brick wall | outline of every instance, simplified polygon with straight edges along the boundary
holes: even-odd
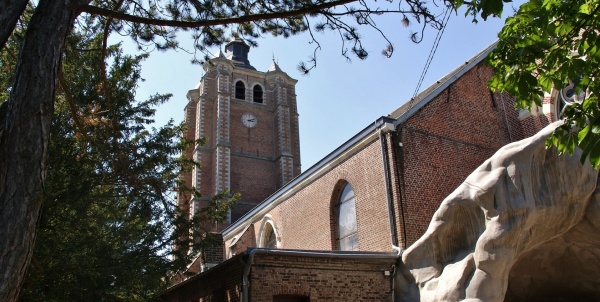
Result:
[[[239,238],[235,244],[233,249],[229,246],[229,242],[226,242],[226,248],[230,253],[230,255],[239,254],[243,253],[249,248],[253,248],[258,246],[258,241],[256,237],[256,233],[254,224],[251,224],[246,231],[242,234],[240,234]]]
[[[257,203],[263,200],[276,190],[276,174],[274,148],[275,139],[273,130],[274,118],[271,111],[262,105],[236,101],[236,106],[232,106],[232,121],[231,148],[232,152],[231,173],[231,192],[240,192],[242,195],[242,201]],[[245,113],[251,113],[256,117],[258,121],[255,128],[247,128],[242,125],[241,120],[241,116]]]
[[[400,191],[398,196],[402,203],[396,205],[398,209],[403,209],[405,213],[397,212],[397,220],[401,236],[407,235],[401,241],[406,246],[412,244],[425,232],[434,213],[443,199],[450,193],[477,167],[502,146],[523,136],[521,126],[518,121],[513,99],[504,94],[500,101],[498,95],[493,95],[485,85],[492,73],[491,69],[480,63],[463,75],[397,128],[397,138],[404,146],[396,148],[397,166],[396,164],[397,185]]]
[[[210,233],[206,235],[209,239],[212,244],[209,245],[202,248],[201,252],[202,254],[202,261],[204,265],[209,265],[209,266],[218,264],[224,261],[224,248],[222,236],[220,233]]]
[[[266,301],[271,302],[274,295],[300,295],[309,297],[311,302],[328,301],[390,301],[392,296],[392,275],[397,259],[393,254],[380,254],[364,253],[362,258],[318,252],[306,253],[302,256],[292,255],[284,255],[263,250],[258,254],[244,253],[236,256],[216,267],[182,282],[167,290],[160,297],[161,301],[170,302],[191,302],[225,301],[234,302],[241,301],[243,294],[242,283],[245,265],[249,265],[248,287],[249,301],[256,302]]]
[[[556,121],[555,108],[555,98],[551,96],[546,96],[542,101],[543,107],[541,108],[536,105],[533,106],[531,112],[521,109],[520,111],[519,122],[521,126],[523,134],[523,137],[528,137],[533,135],[546,126],[550,123]],[[547,112],[544,112],[544,106]]]
[[[274,295],[300,295],[310,297],[310,302],[329,301],[390,301],[392,296],[391,277],[385,276],[384,271],[393,271],[394,259],[386,262],[368,262],[367,258],[359,260],[328,258],[317,258],[268,255],[256,255],[250,274],[250,302],[271,302]]]
[[[384,177],[383,171],[381,145],[375,137],[370,143],[358,150],[347,159],[337,164],[317,179],[304,185],[298,192],[281,201],[279,205],[269,212],[253,221],[254,233],[245,233],[241,238],[251,236],[255,238],[260,238],[260,225],[267,215],[271,219],[276,233],[280,235],[278,248],[291,249],[327,250],[337,249],[336,237],[337,229],[337,206],[341,184],[350,183],[354,189],[356,205],[359,251],[391,251],[391,242]],[[240,240],[235,248],[237,252],[253,245],[244,246]]]
[[[541,129],[548,125],[550,122],[546,116],[536,116],[530,115],[522,120],[521,123],[523,131],[524,137],[528,137],[531,136],[536,133]]]

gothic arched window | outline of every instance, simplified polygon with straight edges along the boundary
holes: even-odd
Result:
[[[261,86],[257,84],[253,87],[253,102],[258,103],[263,103],[263,90]]]
[[[351,185],[348,182],[344,187],[340,196],[338,206],[338,245],[340,250],[347,251],[358,251],[358,241],[356,217],[355,195]]]
[[[242,81],[237,81],[235,84],[235,98],[245,100],[245,95],[246,91],[244,82]]]
[[[277,240],[275,232],[273,227],[272,224],[267,222],[264,227],[263,234],[262,233],[261,247],[264,248],[273,248],[271,249],[277,248]]]

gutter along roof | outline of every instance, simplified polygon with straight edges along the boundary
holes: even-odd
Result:
[[[285,198],[294,194],[302,189],[309,182],[316,179],[329,170],[328,168],[350,156],[352,151],[378,138],[377,133],[377,129],[388,123],[398,126],[407,120],[464,74],[483,60],[495,47],[497,43],[496,41],[479,53],[423,91],[390,114],[386,117],[382,116],[355,135],[304,172],[279,189],[266,199],[222,231],[224,241],[227,241],[237,235],[241,235],[240,231],[245,230],[248,224],[253,223],[252,218],[265,214],[280,203],[286,200]]]

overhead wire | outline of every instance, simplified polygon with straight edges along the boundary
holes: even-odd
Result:
[[[415,89],[412,97],[410,101],[410,108],[414,104],[412,104],[419,91],[422,84],[429,68],[437,50],[439,43],[447,25],[451,14],[452,8],[448,6],[444,14],[443,19],[443,23],[442,27],[438,32],[435,39],[424,67]]]

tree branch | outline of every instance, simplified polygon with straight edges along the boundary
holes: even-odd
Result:
[[[108,80],[106,63],[108,42],[108,37],[110,33],[110,27],[113,19],[109,17],[105,22],[103,30],[101,53],[102,59],[100,63],[101,73],[101,84],[102,90],[106,99],[107,104],[112,117],[111,121],[113,136],[113,148],[116,153],[118,149],[118,123],[117,119],[116,114],[112,105],[112,100],[110,92],[108,88]],[[125,0],[121,0],[115,5],[114,9],[119,9]]]
[[[81,122],[79,118],[77,109],[74,103],[72,94],[66,83],[63,72],[61,67],[58,73],[59,84],[61,88],[64,93],[65,98],[68,104],[75,124],[84,138],[85,141],[88,142],[90,141]]]
[[[0,49],[4,48],[5,44],[12,33],[20,17],[25,10],[27,6],[28,0],[16,0],[12,1],[0,1]]]
[[[84,5],[80,7],[80,11],[86,13],[99,15],[115,19],[143,24],[159,26],[166,26],[184,28],[192,28],[230,24],[237,24],[255,21],[285,18],[318,12],[318,11],[353,2],[357,0],[339,0],[325,3],[289,11],[284,11],[272,13],[266,13],[246,15],[239,17],[227,18],[210,20],[190,21],[183,21],[160,19],[156,19],[137,16],[121,13],[111,10],[90,5]]]

